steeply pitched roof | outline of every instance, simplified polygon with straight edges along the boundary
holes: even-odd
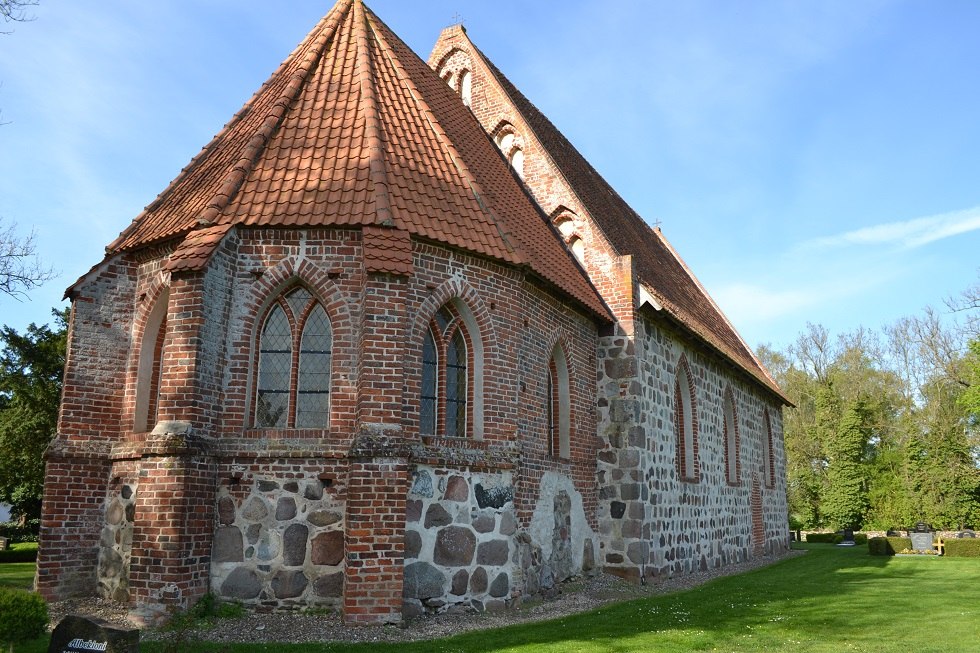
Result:
[[[189,238],[179,266],[187,268],[206,259],[205,247],[217,245],[212,228],[232,225],[290,227],[349,226],[362,228],[367,270],[409,275],[412,268],[410,236],[434,241],[528,269],[602,317],[610,317],[605,305],[541,212],[511,173],[478,123],[447,86],[402,41],[359,0],[340,0],[239,112],[191,162],[158,198],[106,249],[109,255],[176,238]],[[203,228],[208,236],[187,236]]]
[[[569,187],[613,248],[621,255],[632,255],[640,281],[671,316],[761,383],[785,400],[778,386],[661,232],[650,227],[621,197],[541,111],[532,104],[471,41],[465,31],[458,27],[446,28],[439,39],[448,41],[444,47],[437,45],[429,63],[433,63],[437,52],[450,51],[450,43],[464,42],[476,65],[482,65],[524,120],[543,150],[565,179]]]

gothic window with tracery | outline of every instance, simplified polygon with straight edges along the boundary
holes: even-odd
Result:
[[[424,435],[444,435],[450,437],[464,437],[469,433],[470,417],[469,413],[471,380],[470,345],[470,335],[464,322],[451,305],[447,304],[437,311],[424,334],[422,357],[422,378],[420,398],[420,432]]]
[[[273,302],[264,320],[259,340],[258,365],[255,417],[255,426],[262,428],[326,428],[329,423],[332,341],[332,329],[328,316],[321,305],[305,287],[300,286],[287,291]]]

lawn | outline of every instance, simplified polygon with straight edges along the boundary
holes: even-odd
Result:
[[[975,650],[980,640],[980,560],[965,558],[870,557],[865,547],[844,548],[823,544],[809,544],[809,553],[748,574],[723,578],[690,591],[607,606],[594,612],[545,623],[516,626],[490,632],[478,632],[438,641],[389,645],[374,644],[266,645],[179,645],[179,650],[223,653],[300,652],[479,653],[624,653],[638,651],[677,653],[691,651],[829,653],[833,652],[920,653]],[[142,649],[150,653],[166,651],[164,645],[144,643]]]
[[[10,548],[3,552],[4,555],[0,555],[0,587],[8,587],[20,589],[32,589],[36,565],[32,562],[6,562],[3,558],[8,556],[12,558],[15,551],[19,553],[26,551],[36,552],[38,543],[19,543],[10,545]]]

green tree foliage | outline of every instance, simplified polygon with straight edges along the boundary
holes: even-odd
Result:
[[[0,450],[0,501],[11,505],[14,516],[32,519],[40,516],[44,469],[43,453],[56,431],[65,360],[67,311],[53,311],[56,327],[30,325],[23,335],[7,326],[0,329]]]
[[[790,519],[806,528],[861,526],[878,529],[904,527],[923,519],[938,528],[980,527],[980,287],[979,283],[948,304],[965,324],[932,310],[901,320],[878,334],[863,329],[834,338],[822,327],[811,324],[785,353],[762,347],[759,355],[795,406],[783,411]]]
[[[856,529],[862,527],[868,506],[867,493],[868,483],[865,456],[871,430],[868,425],[869,414],[862,402],[852,403],[834,422],[835,429],[827,434],[824,447],[828,458],[827,476],[821,497],[821,507],[828,526],[836,530],[844,528]]]
[[[0,643],[8,645],[10,653],[14,652],[14,645],[36,639],[45,633],[48,622],[48,612],[47,605],[43,598],[32,592],[7,588],[0,588]]]

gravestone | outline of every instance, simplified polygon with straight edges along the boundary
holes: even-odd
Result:
[[[4,537],[0,537],[0,551],[5,550],[8,548],[9,540],[8,538]]]
[[[958,532],[956,536],[958,538],[974,538],[977,536],[973,530],[968,529],[963,531]]]
[[[842,541],[838,543],[838,546],[855,546],[854,533],[852,529],[843,529],[840,533],[843,537]]]
[[[911,541],[911,549],[917,551],[931,551],[933,548],[933,534],[931,526],[923,522],[918,522],[913,529],[908,533]]]
[[[139,630],[134,628],[118,628],[100,620],[74,615],[69,615],[62,619],[53,631],[47,653],[90,653],[94,652],[117,653],[139,653]]]

